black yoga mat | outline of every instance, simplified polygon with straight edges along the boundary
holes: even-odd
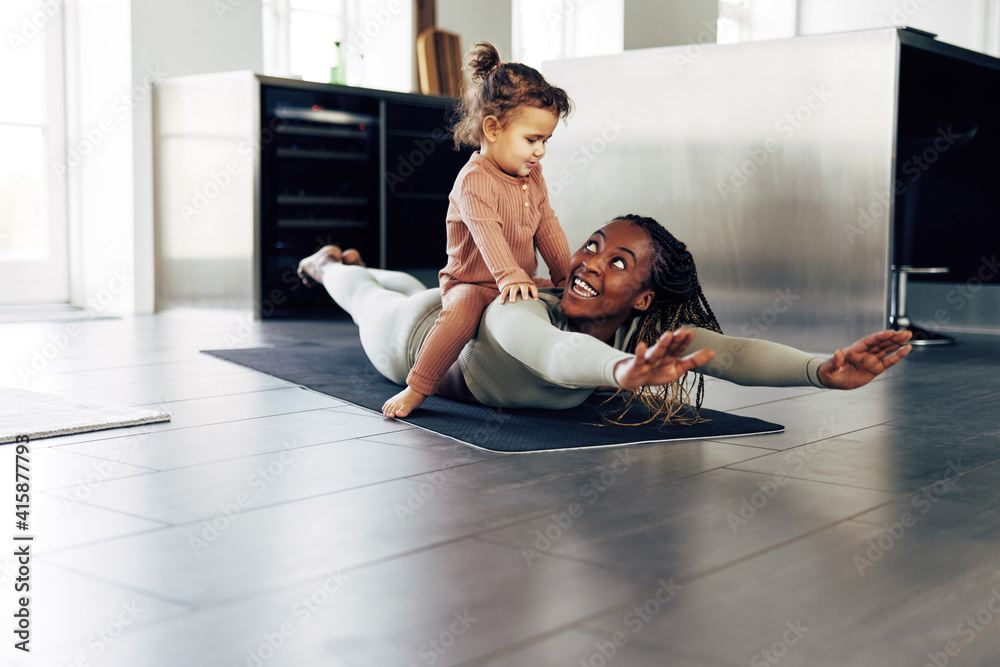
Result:
[[[614,414],[622,399],[617,398],[602,406],[606,396],[592,397],[579,407],[566,410],[499,409],[461,403],[435,396],[426,399],[419,410],[401,421],[444,435],[473,446],[497,452],[520,453],[694,439],[711,439],[782,432],[783,426],[757,419],[702,409],[700,415],[709,420],[692,426],[672,425],[661,427],[654,425],[632,426],[607,425],[602,420],[601,413]],[[276,347],[204,351],[210,354],[378,412],[385,401],[401,389],[381,376],[369,362],[357,338],[346,338],[323,344],[301,342]],[[642,421],[641,415],[629,413],[628,421]]]

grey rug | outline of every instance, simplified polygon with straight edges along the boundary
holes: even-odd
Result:
[[[25,437],[31,440],[92,431],[132,426],[171,420],[168,413],[141,408],[6,387],[0,387],[0,443],[9,443]]]

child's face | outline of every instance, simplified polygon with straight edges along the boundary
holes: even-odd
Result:
[[[517,115],[504,126],[500,127],[495,124],[492,128],[483,127],[486,138],[483,144],[482,154],[492,160],[501,170],[510,175],[518,177],[528,176],[536,163],[546,154],[545,142],[551,137],[558,122],[558,115],[551,109],[544,109],[528,106],[518,109]]]

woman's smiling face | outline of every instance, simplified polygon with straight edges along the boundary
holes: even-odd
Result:
[[[635,310],[646,310],[655,292],[645,286],[651,271],[653,249],[646,231],[626,220],[614,220],[592,234],[570,260],[570,277],[563,294],[562,303],[563,312],[570,319],[599,321],[624,320]]]

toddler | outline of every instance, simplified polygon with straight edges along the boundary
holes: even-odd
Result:
[[[464,345],[475,336],[483,311],[499,294],[501,302],[538,297],[538,287],[560,286],[566,281],[570,254],[567,239],[550,206],[539,162],[560,118],[568,116],[572,105],[565,91],[547,83],[538,71],[521,63],[502,63],[494,45],[480,42],[470,51],[468,64],[474,87],[463,99],[453,131],[456,145],[479,146],[459,173],[451,193],[446,222],[448,262],[439,275],[443,309],[417,355],[416,362],[406,379],[407,387],[384,404],[382,411],[387,417],[404,417],[416,410],[427,396],[433,394],[450,366],[456,361]],[[533,277],[537,268],[536,247],[549,268],[551,280]]]

